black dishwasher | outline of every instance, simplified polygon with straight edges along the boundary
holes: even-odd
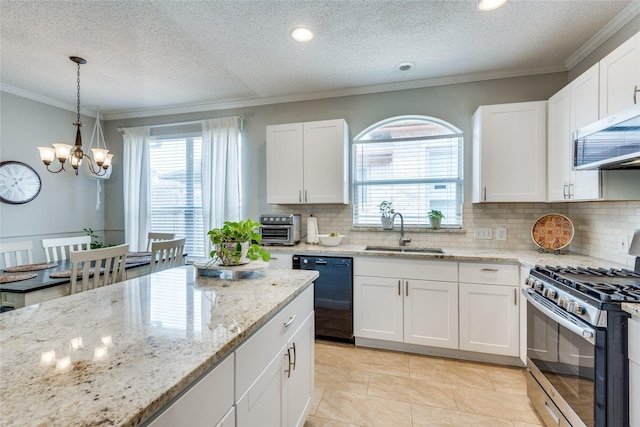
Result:
[[[327,257],[300,255],[293,255],[293,269],[314,270],[319,271],[319,276],[315,283],[315,296],[314,300],[315,320],[315,336],[319,338],[345,342],[353,342],[353,258],[337,257]]]

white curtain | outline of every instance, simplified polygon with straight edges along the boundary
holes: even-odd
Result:
[[[228,117],[224,118],[206,120],[202,121],[203,131],[202,156],[202,193],[204,226],[205,232],[213,228],[221,227],[225,221],[238,221],[241,216],[240,193],[239,139],[240,125],[240,117]],[[206,242],[207,247],[206,254],[210,251],[210,241],[207,237]]]
[[[150,199],[149,140],[150,131],[149,127],[124,128],[123,179],[124,207],[125,217],[125,242],[130,244],[130,251],[142,251],[146,249],[150,220]]]

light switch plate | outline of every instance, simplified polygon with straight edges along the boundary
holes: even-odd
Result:
[[[490,228],[475,228],[474,231],[474,238],[478,240],[491,240],[492,238],[492,229]]]

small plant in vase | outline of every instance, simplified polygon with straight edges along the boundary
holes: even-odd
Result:
[[[378,206],[381,216],[381,220],[382,228],[389,230],[393,229],[393,223],[391,222],[392,214],[394,213],[394,209],[392,207],[392,202],[385,200],[383,200]]]
[[[256,230],[261,224],[249,219],[235,222],[226,221],[222,228],[216,228],[209,231],[208,235],[213,245],[213,249],[210,254],[211,258],[215,262],[219,260],[224,266],[245,264],[253,260],[261,259],[266,262],[270,259],[270,253],[259,245],[262,236]]]
[[[432,229],[439,229],[441,224],[441,219],[445,217],[444,216],[441,211],[437,210],[432,210],[428,212],[429,221],[430,219],[430,224]]]

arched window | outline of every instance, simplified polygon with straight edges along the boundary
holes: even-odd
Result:
[[[416,227],[429,225],[428,211],[439,210],[444,214],[442,227],[460,228],[462,219],[463,185],[463,133],[451,124],[436,118],[423,116],[400,116],[381,121],[364,130],[353,140],[353,192],[354,196],[353,217],[354,226],[380,227],[380,214],[378,206],[384,200],[392,202],[392,207],[403,215],[405,224]]]

